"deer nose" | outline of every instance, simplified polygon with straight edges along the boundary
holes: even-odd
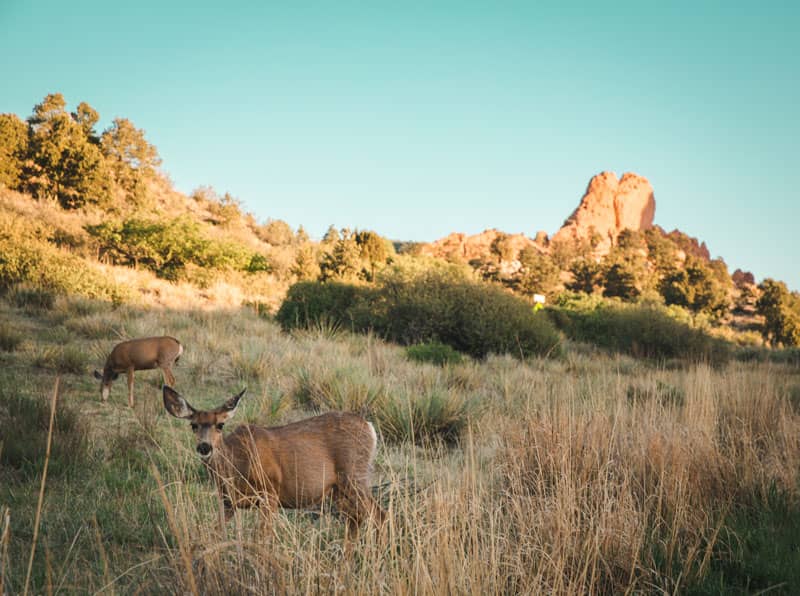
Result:
[[[197,452],[202,456],[206,456],[211,452],[212,448],[210,444],[208,443],[200,443],[197,447]]]

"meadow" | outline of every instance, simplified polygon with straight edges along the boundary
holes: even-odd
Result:
[[[200,593],[204,594],[441,593],[800,593],[800,368],[789,363],[733,361],[715,364],[637,359],[566,341],[556,356],[520,360],[510,356],[462,357],[439,367],[371,334],[353,334],[328,324],[285,334],[273,320],[247,308],[182,310],[107,303],[72,296],[40,301],[35,294],[0,299],[0,586],[9,593],[75,593]],[[382,534],[366,527],[350,554],[344,554],[344,524],[334,515],[282,510],[266,535],[255,511],[239,512],[222,532],[218,525],[214,486],[198,461],[188,424],[164,412],[159,371],[137,373],[135,409],[128,409],[124,376],[115,383],[105,404],[91,373],[120,339],[163,334],[177,336],[187,349],[174,370],[179,391],[198,407],[213,407],[245,386],[249,389],[237,413],[237,420],[277,425],[331,409],[359,411],[376,424],[380,439],[373,484],[389,516]],[[58,378],[57,410],[49,457],[47,450],[51,395]],[[37,509],[45,461],[48,469],[40,516]]]

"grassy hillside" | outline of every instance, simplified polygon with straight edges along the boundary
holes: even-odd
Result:
[[[409,360],[402,347],[324,327],[287,334],[251,309],[179,309],[59,297],[52,304],[6,298],[0,302],[0,440],[0,575],[9,594],[22,592],[33,538],[49,418],[49,396],[59,375],[58,411],[31,577],[31,592],[210,593],[253,592],[260,593],[421,593],[752,592],[770,588],[787,595],[800,590],[797,537],[800,533],[800,373],[791,365],[731,362],[715,368],[692,364],[664,367],[623,356],[610,356],[573,344],[559,358],[519,360],[499,355],[440,367]],[[123,378],[115,383],[109,403],[100,403],[98,383],[90,375],[118,339],[164,333],[178,337],[187,348],[175,371],[179,390],[200,407],[213,406],[245,385],[249,391],[237,415],[240,422],[283,423],[332,408],[361,411],[377,425],[381,438],[374,482],[389,516],[384,539],[366,531],[349,556],[342,554],[344,525],[333,516],[281,511],[271,533],[264,534],[256,512],[240,512],[222,535],[217,525],[213,487],[196,458],[188,425],[172,418],[162,409],[158,371],[137,374],[135,409],[128,409]]]

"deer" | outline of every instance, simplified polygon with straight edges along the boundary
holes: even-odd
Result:
[[[385,520],[385,513],[372,496],[369,483],[377,447],[377,436],[373,425],[362,417],[353,413],[334,411],[282,426],[266,427],[250,424],[239,425],[229,435],[223,435],[223,427],[235,413],[246,388],[215,409],[202,411],[194,408],[172,387],[165,385],[163,389],[164,405],[168,413],[177,418],[189,420],[196,440],[196,451],[216,483],[218,496],[221,500],[220,523],[223,533],[226,525],[236,510],[258,507],[268,529],[279,507],[287,509],[307,509],[319,507],[329,496],[346,519],[346,538],[356,536],[363,521],[371,518],[379,528]]]
[[[134,371],[160,368],[168,385],[175,385],[175,378],[171,369],[172,365],[177,362],[185,349],[177,339],[167,336],[134,339],[122,342],[116,345],[107,357],[102,374],[98,370],[94,370],[94,377],[101,380],[101,401],[107,401],[112,383],[123,372],[127,373],[129,407],[134,408]]]

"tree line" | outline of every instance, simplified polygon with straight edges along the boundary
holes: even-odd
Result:
[[[108,128],[99,133],[95,128],[101,116],[87,102],[81,102],[73,112],[67,111],[66,102],[61,92],[48,95],[33,108],[33,113],[24,121],[14,114],[0,114],[0,186],[27,193],[38,199],[56,201],[65,209],[75,209],[91,203],[108,209],[118,198],[140,204],[145,198],[148,181],[155,177],[161,161],[156,148],[145,139],[144,132],[126,118],[115,118]]]

